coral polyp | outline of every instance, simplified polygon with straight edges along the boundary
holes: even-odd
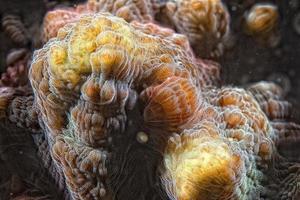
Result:
[[[279,13],[278,9],[275,5],[271,4],[257,4],[252,7],[245,17],[245,21],[246,33],[254,37],[261,43],[265,45],[274,46],[278,45],[279,39],[278,27],[279,23]]]
[[[167,3],[168,14],[175,26],[178,31],[188,37],[190,42],[196,53],[202,57],[211,58],[216,58],[220,57],[223,53],[224,49],[224,44],[226,40],[229,35],[229,28],[230,18],[227,9],[221,0],[180,0],[176,1],[171,1]]]
[[[218,137],[218,128],[214,125],[208,123],[192,131],[186,131],[180,135],[176,135],[171,138],[166,151],[165,159],[165,163],[167,170],[163,177],[163,180],[171,199],[179,199],[183,200],[194,199],[241,199],[246,197],[241,196],[240,187],[246,187],[247,181],[247,177],[244,175],[246,171],[244,162],[239,152],[234,150],[230,143],[227,142]]]

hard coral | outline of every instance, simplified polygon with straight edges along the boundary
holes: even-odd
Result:
[[[246,186],[246,177],[242,174],[246,173],[245,164],[239,152],[233,148],[233,146],[225,140],[217,136],[218,130],[213,124],[208,130],[205,126],[190,132],[187,131],[179,135],[174,136],[168,145],[165,158],[165,164],[168,171],[163,177],[167,189],[171,199],[178,199],[182,200],[195,199],[230,199],[227,197],[238,199],[239,188],[244,181]]]
[[[68,24],[76,21],[79,20],[80,16],[84,14],[90,14],[94,13],[99,12],[100,7],[101,3],[96,0],[88,0],[85,4],[81,4],[74,7],[60,8],[58,8],[52,11],[47,12],[44,18],[43,25],[42,36],[45,43],[50,39],[57,36],[58,30]]]
[[[29,84],[28,74],[29,66],[28,68],[28,63],[30,59],[30,53],[25,49],[18,49],[20,50],[15,50],[10,53],[7,57],[7,66],[6,72],[1,75],[0,83],[0,87],[16,87],[23,86]]]
[[[140,92],[150,87],[162,87],[169,84],[174,85],[174,80],[182,80],[183,87],[182,91],[186,91],[189,98],[180,100],[179,105],[188,113],[184,117],[179,110],[169,117],[185,122],[181,118],[188,120],[198,102],[195,101],[193,91],[188,88],[198,88],[210,85],[215,81],[215,76],[211,79],[207,74],[214,73],[218,75],[218,67],[212,62],[203,61],[196,59],[191,51],[186,38],[171,31],[152,24],[140,24],[136,22],[130,25],[120,18],[107,14],[98,14],[94,15],[84,15],[77,22],[68,25],[59,31],[57,38],[49,41],[43,48],[35,53],[30,73],[30,78],[36,97],[36,105],[40,111],[52,154],[54,158],[62,169],[72,196],[76,199],[88,199],[109,198],[111,195],[107,185],[107,170],[106,162],[110,154],[108,146],[109,140],[113,139],[112,131],[124,132],[127,121],[126,109],[134,109]],[[155,96],[144,96],[145,106],[151,107]],[[177,104],[171,94],[169,103],[170,109]],[[168,115],[156,119],[161,122],[169,120]],[[151,115],[146,109],[144,115],[148,120]],[[184,102],[190,102],[191,107],[187,106]],[[163,110],[168,104],[161,104]],[[151,126],[151,122],[146,120],[147,125]],[[176,86],[174,90],[180,92]],[[155,118],[157,113],[153,113]],[[173,79],[169,79],[172,75]]]
[[[6,116],[6,112],[7,108],[9,105],[11,99],[13,99],[14,91],[12,88],[6,87],[1,87],[0,90],[0,119],[5,118]]]
[[[53,11],[48,12],[44,18],[43,25],[42,38],[43,42],[47,42],[50,39],[54,37],[56,37],[58,30],[68,23],[75,22],[78,18],[78,14],[72,10],[71,9],[69,10],[58,9]]]
[[[25,127],[32,132],[38,132],[40,131],[40,127],[38,123],[38,116],[37,112],[34,107],[33,102],[34,98],[30,94],[27,98],[23,96],[21,97],[15,97],[10,104],[8,110],[9,114],[9,120],[17,125],[17,126],[21,127]]]
[[[229,15],[227,10],[221,1],[209,0],[195,0],[191,1],[187,0],[183,0],[172,2],[163,3],[156,0],[146,0],[138,1],[128,0],[124,1],[118,0],[113,1],[107,0],[90,0],[86,3],[78,6],[74,8],[58,9],[47,13],[44,19],[43,37],[45,42],[57,35],[59,29],[69,23],[75,22],[84,14],[90,14],[100,12],[108,12],[124,19],[128,22],[136,21],[145,23],[148,22],[161,21],[165,20],[160,17],[161,13],[160,9],[165,8],[169,19],[169,23],[173,24],[178,32],[186,35],[196,53],[202,57],[207,58],[217,58],[223,54],[225,40],[226,40],[229,34]]]
[[[280,38],[279,37],[279,32],[278,28],[279,22],[279,14],[278,10],[276,6],[272,4],[255,4],[245,16],[245,25],[246,33],[249,35],[254,37],[260,44],[265,45],[272,47],[276,46],[278,43]]]
[[[229,25],[230,21],[228,12],[225,6],[221,0],[176,0],[175,2],[171,1],[166,4],[168,14],[174,24],[177,31],[187,36],[191,44],[197,55],[201,57],[212,58],[216,58],[222,55],[225,41],[228,36],[229,32]]]
[[[30,94],[31,89],[29,87],[28,71],[29,71],[28,63],[30,59],[30,55],[26,49],[18,49],[20,50],[15,50],[10,53],[7,57],[7,61],[6,62],[8,66],[6,72],[1,75],[0,82],[0,94],[1,92],[0,99],[0,118],[7,116],[8,108],[10,104],[14,101],[17,96],[22,96],[26,94]],[[17,117],[18,118],[12,122],[18,122],[19,119],[25,120],[22,115],[21,118]],[[20,110],[23,111],[22,107]],[[33,120],[29,120],[30,122]],[[36,123],[38,122],[33,122]]]
[[[299,156],[296,152],[299,144],[300,138],[300,132],[299,134],[300,126],[292,122],[291,123],[292,109],[292,105],[288,102],[283,99],[283,91],[280,87],[273,83],[264,82],[260,82],[250,86],[248,89],[251,92],[258,102],[260,106],[269,118],[276,134],[275,142],[278,147],[279,152],[286,157],[292,160],[300,160]]]
[[[142,24],[138,22],[127,23],[125,20],[107,13],[85,14],[59,30],[56,38],[52,39],[41,49],[35,52],[29,75],[34,93],[34,97],[23,94],[21,98],[11,89],[0,89],[0,108],[1,114],[20,126],[31,129],[38,129],[32,121],[38,121],[45,135],[36,135],[39,153],[60,189],[64,191],[65,198],[82,199],[178,199],[182,200],[189,199],[290,199],[299,197],[299,172],[298,157],[291,153],[298,149],[296,145],[291,148],[286,147],[293,137],[294,144],[299,144],[299,126],[289,122],[290,107],[282,98],[283,91],[274,84],[261,83],[251,86],[247,90],[229,87],[217,88],[219,71],[216,63],[195,58],[186,37],[152,23]]]
[[[112,0],[114,1],[108,0],[98,0],[97,2],[99,6],[99,11],[102,12],[109,12],[115,15],[124,19],[128,22],[130,22],[134,20],[142,22],[146,22],[153,21],[154,19],[154,15],[158,12],[159,4],[159,0],[138,0],[140,1],[132,0]]]
[[[210,96],[199,111],[193,114],[198,116],[198,120],[192,122],[191,128],[185,130],[181,133],[175,135],[170,139],[165,151],[164,161],[166,169],[163,179],[166,184],[166,188],[172,199],[245,199],[258,198],[260,195],[261,180],[262,172],[258,167],[264,166],[265,163],[271,160],[275,153],[273,139],[274,133],[268,120],[252,96],[244,90],[235,88],[225,88],[218,90],[211,90],[203,92],[203,96]]]
[[[108,0],[89,0],[84,4],[79,5],[74,8],[58,9],[51,11],[47,13],[44,19],[43,30],[43,39],[46,43],[50,38],[56,37],[58,30],[68,23],[76,22],[82,14],[91,14],[99,12],[108,12],[120,17],[124,19],[128,22],[134,21],[147,22],[153,21],[154,15],[157,11],[158,7],[158,2],[155,0],[143,0],[139,1],[129,0],[118,0],[114,1]]]

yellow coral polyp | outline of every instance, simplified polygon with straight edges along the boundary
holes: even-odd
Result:
[[[275,27],[278,22],[279,14],[276,6],[271,4],[256,4],[251,10],[246,18],[247,27],[250,34],[258,34],[262,33],[263,34],[268,32],[275,28]]]
[[[88,39],[85,39],[79,36],[75,35],[72,37],[71,35],[71,40],[69,45],[69,62],[72,64],[76,64],[80,66],[88,66],[89,64],[89,53],[93,52],[96,48],[96,46],[95,42]]]
[[[173,182],[168,184],[174,184],[168,188],[174,197],[173,198],[180,200],[192,200],[228,199],[228,197],[236,195],[238,188],[237,186],[241,178],[241,175],[243,164],[241,157],[233,152],[230,146],[219,138],[215,136],[208,135],[203,133],[196,134],[179,136],[181,141],[175,141],[176,144],[169,144],[167,150],[165,157],[165,165],[169,173],[166,177],[170,176]]]
[[[124,54],[132,54],[131,56],[137,55],[136,60],[144,59],[142,53],[144,49],[148,48],[155,53],[155,49],[159,47],[156,40],[151,39],[152,43],[143,44],[144,40],[139,41],[140,37],[124,20],[110,16],[108,18],[106,13],[93,18],[89,15],[85,15],[74,25],[72,25],[72,31],[64,31],[68,36],[68,44],[67,49],[59,46],[64,41],[57,41],[59,49],[52,45],[53,52],[50,55],[49,61],[51,69],[57,77],[64,81],[76,84],[80,79],[81,74],[93,72],[98,73],[102,73],[107,75],[113,71],[117,73],[120,65],[126,59]],[[144,38],[150,37],[140,33]],[[135,48],[137,44],[140,48]],[[67,26],[62,29],[66,29],[68,25]]]
[[[101,46],[109,43],[112,44],[116,44],[123,47],[124,48],[129,52],[131,52],[135,47],[133,40],[129,39],[129,37],[125,35],[122,34],[124,33],[116,33],[112,31],[107,31],[103,32],[97,36],[96,41],[97,46]]]
[[[205,5],[203,2],[199,1],[192,1],[191,6],[193,9],[198,10],[196,9],[200,10],[204,9]]]
[[[120,66],[124,59],[124,54],[121,50],[113,49],[111,48],[115,48],[109,45],[103,47],[96,52],[91,55],[91,61],[93,69],[93,72],[100,72],[104,74],[102,75],[109,75],[112,71]]]
[[[67,80],[73,84],[74,85],[76,85],[80,78],[77,73],[72,70],[67,70],[63,73],[62,78],[63,80]]]
[[[108,27],[112,27],[112,22],[111,20],[106,18],[107,17],[98,17],[100,18],[93,19],[93,23],[95,27],[101,28],[103,31],[103,29]]]
[[[66,61],[67,55],[66,48],[65,48],[61,45],[54,45],[50,47],[50,51],[49,56],[50,66],[55,67],[59,65],[61,65]],[[54,70],[55,72],[55,69]]]

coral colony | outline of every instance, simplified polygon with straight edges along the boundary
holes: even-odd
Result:
[[[86,200],[252,200],[260,199],[277,200],[300,200],[300,157],[289,144],[300,144],[300,126],[290,121],[291,104],[283,99],[283,90],[276,84],[269,82],[260,82],[241,88],[220,84],[220,66],[217,61],[226,50],[226,44],[230,39],[230,16],[224,3],[220,0],[172,0],[168,1],[148,0],[90,0],[74,7],[61,7],[48,12],[44,19],[41,37],[42,48],[35,50],[31,59],[30,52],[23,50],[14,51],[8,57],[8,68],[0,80],[0,117],[33,134],[40,158],[48,171],[61,199]],[[256,4],[245,14],[243,24],[244,32],[261,45],[275,45],[279,40],[278,24],[279,16],[276,6],[272,4]],[[8,16],[5,30],[12,33],[14,40],[21,43],[27,40],[17,19]],[[11,197],[16,200],[54,199],[50,194],[39,194],[28,191]],[[9,24],[14,19],[19,29]]]

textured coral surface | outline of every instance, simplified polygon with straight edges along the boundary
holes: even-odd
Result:
[[[7,57],[7,61],[6,62],[8,67],[7,68],[5,73],[1,74],[0,83],[0,87],[5,87],[3,86],[10,87],[14,87],[23,86],[29,84],[28,74],[30,61],[30,53],[25,49],[20,49],[12,51]]]
[[[193,110],[198,107],[196,88],[202,86],[211,84],[218,74],[217,66],[212,62],[207,62],[194,58],[186,38],[167,29],[161,28],[153,24],[140,24],[136,22],[130,25],[123,20],[108,14],[98,14],[96,15],[84,15],[78,22],[60,30],[58,34],[58,38],[47,43],[45,47],[35,53],[30,73],[31,81],[36,97],[36,105],[40,111],[53,156],[62,168],[68,186],[74,198],[87,199],[107,198],[110,194],[107,185],[107,168],[105,164],[109,156],[107,144],[112,137],[111,133],[114,129],[123,132],[127,122],[126,115],[126,109],[133,109],[136,105],[139,94],[142,90],[145,105],[144,118],[146,123],[150,126],[160,126],[165,123],[166,128],[172,130],[189,120]],[[161,117],[157,116],[157,110],[165,112]],[[178,80],[182,83],[182,88],[177,87]],[[172,111],[175,105],[179,110]],[[176,100],[174,94],[180,95]],[[79,179],[74,177],[83,177]]]
[[[196,113],[200,117],[191,129],[187,129],[178,135],[173,136],[167,147],[167,156],[165,156],[165,161],[167,168],[167,172],[166,177],[167,183],[176,184],[167,187],[171,188],[175,187],[175,191],[170,191],[174,196],[175,199],[251,199],[260,197],[259,188],[261,184],[261,171],[257,168],[271,159],[274,153],[274,145],[272,141],[274,133],[266,117],[252,96],[242,89],[232,88],[225,88],[218,90],[205,92],[203,96],[210,96],[203,109]]]
[[[49,179],[49,184],[56,188],[57,193],[55,199],[105,199],[120,199],[124,200],[141,199],[214,200],[255,199],[296,200],[300,198],[300,158],[298,153],[300,126],[291,121],[291,104],[284,100],[284,90],[274,83],[262,82],[243,88],[219,86],[220,65],[213,61],[201,59],[205,57],[213,58],[221,56],[229,31],[229,16],[225,5],[220,1],[215,0],[169,1],[90,1],[72,8],[66,9],[57,9],[47,14],[43,26],[44,47],[34,52],[29,73],[29,78],[32,88],[23,83],[21,77],[26,77],[26,71],[19,64],[28,59],[22,52],[10,57],[9,65],[15,65],[3,75],[0,90],[0,120],[9,121],[19,127],[30,131],[37,147],[37,153]],[[17,186],[10,186],[16,191],[10,196],[14,199],[52,199],[47,194],[48,190],[21,181],[17,174],[10,182]],[[256,37],[270,38],[269,30],[273,31],[278,19],[263,16],[250,27],[259,31],[252,35]],[[177,33],[171,29],[159,26],[161,10],[166,10],[172,27],[185,36]]]
[[[117,191],[123,192],[122,186],[117,186],[110,175],[123,176],[122,172],[112,172],[117,164],[107,165],[111,157],[126,156],[117,151],[118,155],[114,155],[119,147],[114,147],[118,137],[130,137],[133,133],[127,133],[125,126],[132,120],[126,113],[138,106],[143,114],[143,125],[147,128],[146,135],[162,146],[174,131],[179,136],[171,137],[164,156],[165,170],[161,171],[165,188],[169,197],[177,199],[234,199],[257,198],[261,196],[260,188],[265,187],[262,183],[263,168],[272,167],[272,159],[278,156],[274,143],[276,135],[267,118],[254,98],[244,90],[235,88],[207,89],[208,85],[215,84],[210,78],[218,74],[213,63],[202,61],[194,57],[184,36],[175,34],[167,29],[162,29],[155,25],[134,23],[130,25],[123,20],[108,14],[83,15],[77,22],[59,30],[57,39],[52,40],[42,49],[35,53],[30,73],[31,81],[36,97],[36,105],[40,111],[52,154],[63,174],[72,197],[76,199],[120,198]],[[126,198],[142,198],[141,194],[132,194]],[[155,130],[162,130],[164,135],[158,136]],[[148,141],[143,137],[137,141]],[[165,147],[155,146],[159,149]],[[219,177],[217,182],[214,177]],[[124,182],[132,180],[128,178]],[[118,185],[121,180],[117,179]]]
[[[88,0],[85,4],[81,4],[73,8],[64,8],[66,9],[59,8],[54,10],[47,13],[44,19],[43,30],[43,38],[44,42],[56,36],[59,29],[65,25],[69,23],[77,21],[81,15],[86,14],[100,12],[108,12],[120,17],[124,19],[129,22],[136,20],[136,21],[147,22],[153,21],[155,13],[158,12],[159,5],[157,0],[138,0],[140,1],[132,0],[119,0],[115,1],[107,0]]]
[[[175,26],[177,31],[187,36],[196,53],[202,56],[200,57],[214,58],[218,57],[223,54],[224,43],[229,33],[229,25],[230,21],[229,16],[227,9],[221,0],[178,0],[176,1],[171,1],[167,3],[167,10],[168,14]]]
[[[246,15],[245,18],[245,26],[247,34],[248,34],[255,37],[261,43],[266,45],[273,46],[277,45],[279,41],[278,28],[279,14],[278,9],[275,5],[271,4],[255,4]]]
[[[193,48],[197,54],[204,58],[218,58],[224,53],[224,46],[229,35],[229,29],[230,21],[227,9],[223,3],[219,0],[186,0],[170,1],[166,3],[156,0],[141,0],[137,1],[131,0],[119,0],[115,1],[107,0],[90,0],[86,3],[73,8],[62,9],[60,8],[46,14],[43,26],[43,39],[45,42],[57,35],[59,28],[60,28],[69,23],[77,21],[81,15],[90,13],[103,12],[108,12],[124,19],[128,22],[134,21],[145,22],[143,23],[156,21],[160,22],[169,21],[168,26],[174,26],[177,31],[187,36]]]

